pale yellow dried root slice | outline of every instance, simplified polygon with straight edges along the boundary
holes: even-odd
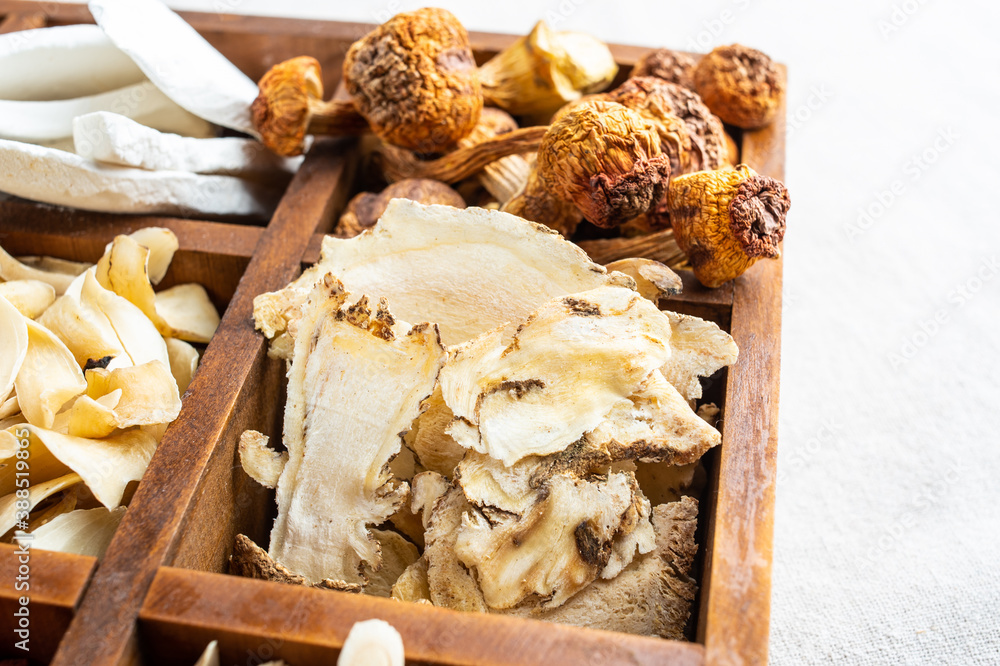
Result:
[[[679,392],[687,400],[694,400],[702,397],[702,389],[699,378],[712,375],[721,368],[735,363],[739,350],[732,337],[713,322],[701,319],[697,317],[664,311],[669,318],[672,331],[671,342],[672,356],[660,369],[664,376]]]
[[[126,508],[122,506],[112,510],[104,508],[71,511],[58,516],[44,525],[32,530],[33,539],[30,546],[34,549],[56,551],[101,558],[109,545],[116,529],[124,516]]]
[[[19,404],[29,423],[42,428],[51,428],[57,414],[65,404],[86,390],[87,383],[72,353],[54,333],[40,324],[25,318],[28,335],[28,349],[15,381]]]
[[[278,452],[268,445],[269,438],[258,431],[248,430],[241,434],[238,448],[241,465],[246,473],[260,485],[272,489],[276,487],[282,471],[288,460],[288,451]]]
[[[664,297],[681,294],[683,287],[682,281],[676,273],[664,264],[650,259],[636,258],[628,258],[606,264],[606,268],[610,271],[617,271],[628,275],[635,280],[640,294],[655,303]]]
[[[44,499],[80,482],[82,477],[75,473],[71,473],[42,482],[33,484],[28,488],[27,509],[18,508],[19,497],[13,493],[0,498],[0,534],[4,534],[17,525],[18,521],[17,515],[19,511],[30,511]]]
[[[381,565],[377,571],[370,567],[366,567],[366,574],[369,580],[368,584],[364,587],[363,593],[374,596],[390,597],[393,586],[406,569],[418,559],[419,554],[416,546],[399,534],[390,530],[373,529],[371,534],[379,542],[381,555]]]
[[[450,478],[455,468],[465,455],[466,449],[457,443],[447,432],[447,428],[455,417],[445,402],[439,384],[432,395],[425,402],[425,411],[418,417],[406,439],[407,444],[413,451],[422,466]]]
[[[403,641],[398,631],[388,623],[379,619],[371,619],[355,623],[350,629],[337,661],[337,666],[405,666],[405,657]]]
[[[349,584],[342,581],[325,579],[314,583],[309,583],[303,576],[293,573],[281,564],[273,560],[268,553],[246,536],[239,533],[236,538],[232,555],[230,559],[230,573],[241,576],[262,580],[356,593],[360,593],[362,589],[362,583]]]
[[[8,300],[21,314],[30,319],[37,319],[56,299],[55,289],[50,284],[36,280],[23,279],[4,282],[0,282],[0,295]]]

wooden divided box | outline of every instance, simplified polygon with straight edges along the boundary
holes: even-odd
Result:
[[[223,664],[259,664],[279,657],[293,666],[333,664],[353,622],[376,617],[390,621],[403,635],[408,664],[761,664],[767,662],[780,344],[781,260],[760,262],[738,280],[715,291],[702,288],[684,271],[685,292],[661,306],[713,320],[732,334],[740,349],[739,359],[709,391],[723,410],[723,444],[704,458],[710,481],[702,496],[699,529],[699,592],[692,642],[670,641],[497,616],[466,613],[384,599],[241,578],[226,574],[235,534],[244,533],[264,544],[274,515],[274,496],[249,479],[240,468],[236,447],[240,432],[251,427],[280,440],[284,393],[284,363],[267,358],[265,339],[253,329],[252,302],[255,295],[281,288],[317,259],[322,233],[330,231],[349,197],[359,188],[357,140],[317,140],[270,220],[203,220],[98,214],[60,209],[17,200],[0,202],[0,243],[8,252],[95,261],[113,235],[152,225],[174,229],[181,247],[163,284],[198,282],[205,285],[224,318],[185,397],[181,415],[168,429],[103,560],[37,550],[31,554],[31,653],[13,648],[14,611],[22,594],[13,587],[20,563],[13,546],[0,546],[0,659],[67,665],[190,665],[211,640],[218,640]],[[306,53],[321,61],[328,91],[335,91],[346,48],[371,28],[364,24],[182,13],[211,43],[256,81],[275,62]],[[0,32],[92,21],[86,6],[0,0]],[[784,109],[774,124],[762,130],[737,134],[741,161],[768,176],[784,179]],[[512,36],[472,33],[477,58],[483,61],[512,41]],[[613,45],[622,80],[644,48]]]

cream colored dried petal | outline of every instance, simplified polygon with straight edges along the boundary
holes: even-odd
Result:
[[[73,472],[44,482],[32,484],[28,489],[28,512],[45,499],[81,481],[81,476]],[[17,513],[21,510],[17,506],[19,498],[13,493],[0,498],[0,533],[6,533],[17,524]]]
[[[378,544],[369,533],[369,525],[381,524],[406,499],[405,484],[392,489],[388,463],[401,447],[401,437],[419,413],[421,403],[432,391],[444,356],[435,326],[423,324],[414,327],[395,321],[382,301],[373,313],[365,298],[350,306],[342,284],[329,275],[314,290],[299,322],[289,378],[284,424],[284,442],[290,456],[277,485],[278,516],[271,534],[270,556],[311,583],[327,578],[353,583],[363,582],[362,566],[365,562],[377,569],[381,560]]]
[[[36,438],[30,436],[30,431],[26,424],[18,424],[0,432],[0,497],[16,492],[17,464],[16,452],[21,448],[26,448],[30,464],[31,481],[36,482],[48,480],[70,473],[70,469],[57,458]],[[26,447],[19,446],[22,441],[27,443]]]
[[[0,404],[0,421],[8,419],[20,413],[20,406],[17,399],[16,394],[12,394],[7,400]]]
[[[0,394],[6,402],[14,387],[16,379],[27,355],[29,346],[29,336],[25,317],[6,298],[0,295],[0,349],[4,350],[0,356]],[[5,418],[13,415],[9,413]]]
[[[155,303],[156,310],[169,327],[171,336],[192,342],[208,343],[217,329],[220,322],[220,315],[211,301],[204,287],[199,284],[181,284],[162,291],[156,294]]]
[[[125,506],[112,510],[102,508],[72,511],[56,517],[48,523],[32,531],[33,539],[30,546],[34,549],[56,551],[101,558],[106,550],[126,510]]]
[[[159,227],[147,227],[136,230],[128,236],[150,251],[147,259],[146,270],[150,281],[154,286],[163,279],[176,252],[179,248],[179,242],[174,232],[168,229]],[[110,243],[106,250],[110,248]]]
[[[99,438],[109,436],[115,429],[170,423],[176,419],[181,409],[181,401],[176,383],[168,368],[160,361],[153,361],[141,365],[109,370],[98,368],[86,371],[87,394],[79,398],[73,405],[70,412],[69,434],[79,437]]]
[[[618,287],[605,287],[549,301],[524,322],[508,344],[503,329],[495,329],[464,345],[449,350],[449,359],[441,375],[442,395],[457,418],[448,431],[463,446],[492,456],[509,465],[528,455],[543,455],[561,451],[599,424],[615,402],[630,395],[647,376],[670,357],[670,321],[653,305],[634,291]]]
[[[664,312],[670,320],[672,332],[671,342],[672,356],[661,368],[662,374],[680,393],[687,400],[694,400],[702,397],[702,388],[698,378],[710,376],[723,367],[733,364],[737,360],[738,348],[730,335],[718,327],[715,323],[692,316],[668,312]]]
[[[218,640],[213,640],[208,645],[194,666],[220,666],[220,661],[218,644]]]
[[[75,278],[94,265],[88,262],[81,262],[48,256],[33,256],[21,256],[15,257],[19,262],[28,267],[51,273],[58,273],[70,276]]]
[[[28,334],[28,346],[26,355],[15,380],[15,385],[21,409],[29,423],[44,428],[51,428],[57,414],[66,403],[86,390],[87,383],[71,352],[55,334],[40,324],[24,318]]]
[[[166,338],[165,342],[169,359],[171,372],[177,384],[179,393],[183,395],[193,379],[199,365],[199,353],[197,349],[185,341],[174,338]]]
[[[20,262],[0,247],[0,277],[3,281],[26,280],[37,280],[51,285],[58,294],[62,294],[68,287],[75,277],[65,273],[38,269]]]
[[[5,282],[0,282],[0,297],[6,298],[21,314],[30,319],[35,319],[43,313],[56,299],[55,290],[50,284],[36,280],[25,279]]]
[[[268,445],[269,438],[261,433],[253,430],[247,430],[242,433],[238,446],[240,462],[245,472],[258,483],[267,488],[275,488],[282,471],[288,460],[288,453],[276,451]]]

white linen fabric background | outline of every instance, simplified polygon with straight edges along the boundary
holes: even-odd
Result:
[[[525,34],[540,17],[556,28],[586,31],[607,41],[705,51],[716,45],[738,42],[759,48],[789,66],[787,183],[793,200],[785,246],[783,349],[770,661],[775,664],[1000,664],[1000,321],[1000,169],[995,151],[1000,151],[1000,53],[995,32],[1000,22],[1000,3],[915,0],[844,0],[834,3],[757,0],[662,2],[578,0],[508,0],[483,4],[450,0],[285,0],[171,0],[180,9],[380,22],[397,12],[433,4],[451,9],[469,29]]]

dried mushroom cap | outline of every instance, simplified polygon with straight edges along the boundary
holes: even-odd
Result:
[[[574,203],[589,221],[600,227],[617,226],[641,214],[662,197],[670,174],[669,156],[662,154],[658,131],[639,114],[619,104],[596,100],[575,107],[553,124],[543,139],[538,154],[538,173],[545,190],[563,201]]]
[[[465,29],[449,11],[435,8],[425,8],[395,16],[352,45],[344,60],[344,82],[357,108],[368,121],[375,133],[390,143],[417,152],[431,153],[447,151],[471,131],[478,121],[483,102],[478,73]]]
[[[661,150],[670,157],[671,176],[692,171],[699,160],[693,153],[693,147],[687,123],[673,112],[674,102],[673,98],[665,94],[664,87],[642,85],[643,81],[630,80],[631,84],[625,84],[605,95],[608,100],[619,103],[636,112],[654,126],[659,134]]]
[[[722,123],[708,108],[697,93],[682,86],[652,77],[634,77],[627,80],[608,95],[614,99],[626,99],[638,101],[654,95],[660,104],[668,105],[663,109],[678,117],[686,124],[691,144],[692,152],[689,170],[694,171],[720,168],[727,164],[728,150],[725,133]]]
[[[606,285],[634,286],[634,281],[622,274],[612,274],[590,261],[578,247],[541,226],[507,214],[476,208],[462,210],[443,206],[425,206],[408,200],[391,200],[378,225],[369,232],[350,239],[324,238],[321,261],[284,289],[255,297],[256,326],[268,336],[283,358],[288,350],[286,331],[301,315],[300,309],[314,283],[329,271],[336,275],[350,292],[386,299],[395,315],[406,321],[434,321],[440,328],[443,342],[449,345],[464,342],[507,321],[523,318],[550,298]]]
[[[368,526],[381,524],[403,504],[409,491],[405,483],[394,484],[388,465],[401,447],[401,437],[419,413],[421,403],[432,391],[444,356],[435,325],[422,324],[412,327],[393,318],[383,299],[373,312],[365,297],[350,305],[342,285],[329,274],[314,287],[298,325],[290,370],[284,424],[284,442],[290,456],[277,485],[278,515],[271,534],[269,556],[312,584],[327,579],[363,585],[365,563],[377,571],[381,563],[380,548]]]
[[[759,259],[780,257],[779,245],[785,233],[785,219],[790,203],[788,191],[779,180],[760,175],[745,165],[740,165],[733,169],[698,172],[677,177],[671,181],[668,201],[673,229],[678,243],[687,255],[698,280],[707,287],[713,288],[739,276]]]
[[[669,358],[670,321],[651,303],[632,290],[619,287],[604,287],[551,300],[527,318],[511,338],[503,328],[494,329],[467,343],[450,349],[440,378],[443,396],[456,417],[448,432],[465,448],[488,454],[510,465],[528,455],[545,455],[563,450],[597,425],[617,401],[632,394],[638,385]]]
[[[337,237],[348,238],[353,237],[374,226],[384,212],[390,200],[396,198],[407,199],[421,203],[446,205],[458,208],[465,208],[465,202],[461,195],[446,184],[435,180],[414,178],[401,180],[388,186],[379,193],[361,192],[352,198],[341,216],[334,233]]]
[[[645,53],[637,62],[631,73],[631,77],[655,77],[694,90],[694,84],[692,74],[697,62],[690,54],[670,49],[662,48]]]
[[[702,388],[698,377],[708,377],[720,369],[736,362],[739,350],[732,337],[713,322],[688,315],[665,311],[665,315],[669,318],[672,331],[671,340],[671,357],[660,370],[665,378],[676,388],[685,400],[692,401],[702,397]]]
[[[612,81],[618,69],[613,56],[605,44],[585,34],[552,31],[544,21],[539,21],[528,35],[517,40],[482,66],[479,71],[486,102],[518,115],[541,114],[550,113],[569,101],[579,98],[582,94],[602,89]]]
[[[715,48],[712,52],[702,58],[692,74],[696,90],[711,110],[725,122],[747,130],[765,126],[773,120],[784,92],[784,82],[774,62],[762,51],[735,44]]]

